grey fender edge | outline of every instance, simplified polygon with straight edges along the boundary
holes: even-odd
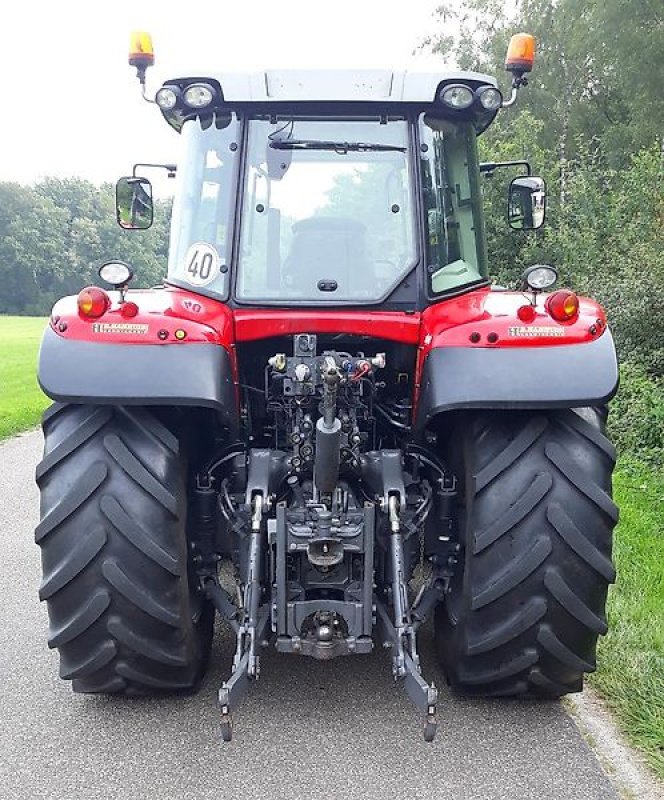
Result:
[[[200,406],[215,409],[233,430],[237,425],[237,412],[230,360],[227,351],[220,345],[201,343],[163,345],[102,343],[65,339],[47,327],[43,338],[39,354],[38,381],[44,393],[55,401],[84,404]]]
[[[431,350],[424,364],[415,427],[421,430],[439,413],[452,410],[479,408],[512,409],[569,408],[604,404],[617,392],[619,375],[613,339],[608,328],[598,339],[587,343],[537,347],[503,348],[442,347]]]

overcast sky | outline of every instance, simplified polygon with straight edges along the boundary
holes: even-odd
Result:
[[[221,0],[217,2],[158,0],[17,0],[3,3],[0,13],[0,74],[3,79],[1,110],[0,181],[32,182],[44,176],[81,176],[96,182],[111,181],[128,172],[135,161],[171,161],[178,156],[178,137],[164,122],[157,109],[141,100],[135,71],[126,64],[129,32],[145,29],[152,33],[157,63],[148,73],[148,83],[154,92],[165,78],[194,72],[204,66],[210,71],[250,71],[273,67],[387,67],[425,69],[443,62],[425,54],[412,55],[419,43],[439,23],[432,18],[437,0],[306,0]]]

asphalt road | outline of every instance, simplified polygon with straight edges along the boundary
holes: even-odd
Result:
[[[434,745],[423,743],[419,718],[392,679],[384,653],[323,663],[271,653],[263,657],[261,678],[236,718],[235,737],[229,746],[218,743],[215,699],[217,687],[230,666],[232,639],[222,627],[216,635],[211,672],[196,697],[153,700],[74,695],[58,675],[58,657],[46,647],[47,608],[38,602],[39,552],[32,538],[38,512],[38,497],[32,474],[41,450],[41,434],[34,432],[0,444],[0,799],[103,800],[237,798],[336,798],[353,799],[432,798],[439,800],[607,800],[618,798],[593,754],[560,704],[455,699],[442,692],[439,731]],[[430,637],[425,630],[421,647],[425,671],[442,688],[445,682],[434,663]]]

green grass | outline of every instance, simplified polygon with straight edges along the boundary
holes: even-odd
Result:
[[[614,553],[618,576],[617,584],[611,590],[608,609],[609,633],[601,642],[598,659],[598,672],[591,677],[592,685],[602,694],[630,741],[644,752],[656,772],[664,778],[664,476],[637,463],[623,460],[615,477],[615,498],[621,510],[621,520],[616,532]],[[49,401],[41,392],[35,378],[38,347],[46,321],[42,318],[0,317],[0,439],[35,426]]]
[[[36,369],[38,348],[46,322],[45,318],[0,316],[0,439],[10,436],[34,426],[38,423],[42,413],[50,402],[40,390],[36,380]]]
[[[661,470],[651,470],[638,463],[622,460],[614,481],[614,496],[620,508],[621,518],[615,535],[614,558],[618,574],[617,583],[611,590],[608,607],[609,633],[601,642],[598,655],[598,671],[591,678],[592,685],[599,691],[615,714],[620,725],[629,740],[643,751],[656,773],[664,779],[664,475]]]

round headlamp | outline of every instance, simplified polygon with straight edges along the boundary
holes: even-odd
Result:
[[[493,87],[482,87],[477,90],[477,96],[480,104],[486,111],[493,111],[498,109],[502,106],[503,98],[501,92],[497,89]]]
[[[120,261],[110,261],[102,264],[98,271],[99,277],[105,282],[116,288],[124,286],[130,281],[133,275],[132,269],[125,263]]]
[[[214,99],[215,93],[212,87],[207,84],[198,83],[189,85],[184,91],[183,96],[184,103],[191,108],[204,108],[210,105]]]
[[[474,97],[473,91],[466,85],[456,84],[445,87],[440,93],[440,101],[451,108],[458,110],[462,110],[466,109],[473,103]]]
[[[170,111],[176,106],[180,92],[179,89],[172,87],[163,87],[157,91],[155,98],[156,103],[162,111]]]
[[[541,291],[549,288],[554,285],[558,277],[557,271],[552,266],[546,265],[533,265],[524,272],[523,277],[524,288],[528,288],[534,291]]]

